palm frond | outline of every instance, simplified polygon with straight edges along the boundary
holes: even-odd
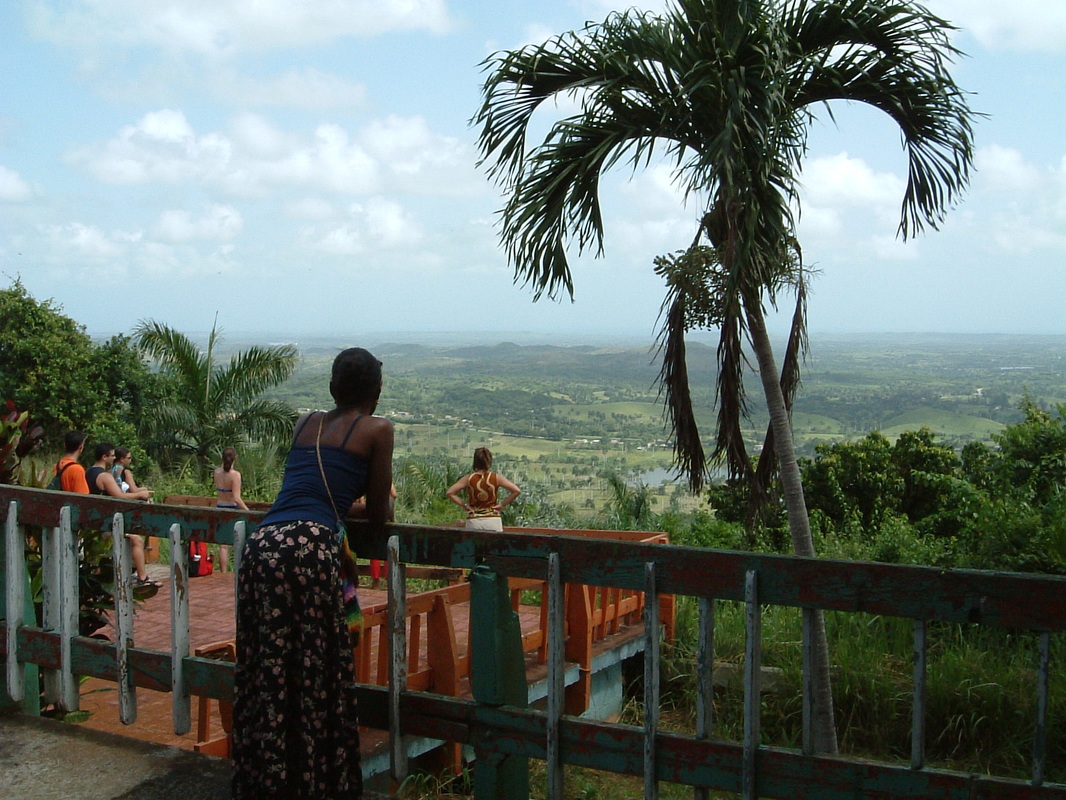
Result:
[[[742,433],[742,421],[747,415],[746,393],[744,386],[743,374],[747,361],[743,351],[743,325],[739,301],[730,304],[721,326],[717,355],[719,370],[716,386],[716,401],[718,412],[716,442],[710,458],[712,462],[725,464],[729,478],[748,478],[752,469]]]
[[[142,320],[133,331],[134,343],[148,356],[159,363],[161,367],[178,381],[184,391],[192,395],[200,394],[199,390],[205,383],[208,377],[209,369],[207,361],[201,351],[188,337],[167,325],[151,320]]]
[[[218,370],[212,385],[211,405],[222,408],[234,408],[244,404],[267,389],[280,385],[294,373],[298,363],[299,352],[295,345],[288,344],[272,347],[251,347],[234,355],[227,365]]]
[[[687,479],[691,490],[696,493],[702,488],[706,471],[706,457],[699,434],[692,403],[685,348],[686,317],[685,296],[676,293],[669,305],[659,338],[659,351],[662,361],[658,379],[661,395],[665,394],[664,404],[674,439],[674,464]]]
[[[297,415],[289,405],[275,400],[255,399],[234,412],[232,419],[234,428],[238,431],[244,431],[252,438],[271,443],[284,443],[291,436]]]
[[[902,204],[899,230],[904,239],[921,231],[925,225],[936,228],[967,186],[973,158],[973,124],[978,115],[970,110],[966,95],[952,79],[947,66],[962,54],[950,41],[956,28],[918,4],[904,0],[825,0],[816,3],[794,0],[785,6],[782,25],[794,49],[789,80],[797,108],[837,100],[866,103],[888,114],[900,128],[908,159],[908,182]]]

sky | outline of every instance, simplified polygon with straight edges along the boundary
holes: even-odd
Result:
[[[350,337],[386,332],[483,334],[491,344],[502,334],[655,337],[664,290],[651,260],[687,245],[704,208],[678,193],[666,164],[634,172],[618,166],[602,182],[606,250],[601,258],[573,253],[574,299],[541,300],[515,279],[498,239],[495,213],[504,199],[477,164],[476,131],[469,122],[479,107],[483,59],[604,18],[626,4],[595,0],[7,0],[0,5],[0,286],[18,279],[38,300],[51,299],[95,336],[128,332],[142,319],[156,319],[191,335],[209,330],[215,319],[226,332]],[[953,43],[967,54],[952,70],[977,112],[975,172],[966,195],[940,228],[903,243],[896,235],[907,167],[897,131],[885,116],[862,106],[819,110],[804,167],[799,232],[805,258],[816,271],[809,304],[811,333],[926,332],[1066,334],[1066,0],[928,0],[926,6],[958,27]],[[640,8],[662,10],[665,0],[641,0]]]

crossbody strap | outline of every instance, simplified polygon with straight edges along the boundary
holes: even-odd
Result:
[[[315,445],[317,461],[330,504],[334,512],[336,518],[338,533],[343,529],[343,523],[333,498],[324,469],[324,467],[321,455],[320,444],[323,423],[326,412],[322,412],[320,418]]]

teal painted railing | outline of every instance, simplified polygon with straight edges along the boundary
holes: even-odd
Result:
[[[1066,629],[1066,578],[833,561],[537,534],[482,534],[428,526],[391,525],[385,535],[364,537],[359,556],[389,558],[391,603],[403,620],[403,563],[472,569],[479,588],[471,593],[476,629],[471,647],[473,700],[405,690],[403,656],[395,660],[389,687],[362,686],[358,695],[362,724],[391,731],[396,774],[405,770],[402,736],[418,735],[471,745],[476,753],[475,789],[478,800],[521,796],[527,759],[546,760],[549,797],[562,798],[562,775],[570,764],[644,777],[644,797],[656,798],[661,780],[690,785],[697,799],[717,789],[755,798],[1066,798],[1066,786],[1045,782],[1050,637]],[[77,707],[74,675],[88,675],[119,682],[124,719],[136,715],[136,686],[173,692],[175,732],[189,729],[189,695],[232,698],[232,665],[189,656],[184,547],[172,546],[174,628],[171,653],[136,648],[128,632],[129,586],[118,588],[117,643],[77,637],[72,569],[76,570],[76,532],[81,527],[169,536],[176,545],[195,533],[209,541],[238,544],[257,514],[138,503],[0,486],[0,513],[5,523],[4,622],[0,629],[0,650],[7,658],[0,701],[8,711],[26,707],[34,666],[40,669],[47,698],[65,708]],[[826,756],[759,743],[760,613],[766,605],[895,616],[915,621],[915,681],[911,763],[907,765]],[[931,769],[924,765],[924,693],[927,625],[938,622],[972,624],[1039,632],[1033,691],[1036,701],[1031,775],[1028,781]],[[645,716],[643,728],[563,715],[563,586],[567,582],[645,591]],[[663,593],[700,599],[697,735],[687,736],[658,729],[659,626],[657,597]],[[510,680],[521,652],[496,575],[544,579],[549,585],[549,691],[546,711],[524,707]],[[745,670],[745,737],[741,742],[715,737],[712,727],[713,614],[718,599],[746,603],[748,640]],[[42,531],[45,584],[44,627],[38,628],[27,610],[21,551],[28,526]],[[404,625],[392,626],[392,653],[406,654]],[[810,702],[805,696],[805,742],[809,740]]]

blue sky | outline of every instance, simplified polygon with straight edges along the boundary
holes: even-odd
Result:
[[[262,0],[10,0],[0,5],[0,282],[20,279],[38,299],[52,298],[94,335],[128,331],[142,318],[155,318],[191,334],[209,329],[216,313],[227,332],[358,335],[373,332],[519,332],[652,337],[664,290],[651,268],[652,257],[687,245],[702,207],[684,204],[662,165],[634,174],[619,168],[604,184],[606,253],[574,261],[575,302],[533,301],[531,291],[514,283],[493,228],[501,197],[475,166],[474,132],[467,123],[478,107],[482,58],[602,19],[621,4],[591,0]],[[890,121],[865,108],[841,108],[814,128],[805,169],[800,233],[806,259],[818,270],[809,307],[812,332],[1066,332],[1066,2],[1056,0],[930,0],[927,7],[961,27],[955,43],[968,54],[953,73],[985,118],[976,125],[977,167],[969,192],[940,229],[903,244],[895,237],[906,162]]]

